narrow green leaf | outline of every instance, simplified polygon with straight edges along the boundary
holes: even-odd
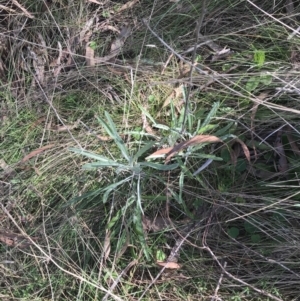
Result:
[[[87,170],[91,170],[99,168],[110,167],[117,167],[125,169],[128,169],[128,166],[120,164],[116,162],[112,161],[109,161],[105,162],[97,162],[87,163],[82,166],[83,169]]]
[[[130,161],[130,157],[128,153],[127,149],[124,142],[119,135],[116,129],[115,125],[108,112],[106,111],[105,110],[105,115],[107,119],[109,126],[110,129],[113,136],[112,136],[114,140],[121,152],[123,156],[128,162]]]
[[[154,124],[153,127],[156,128],[169,131],[170,129],[170,127],[166,125],[160,124]]]
[[[131,177],[127,178],[116,183],[110,185],[103,189],[101,190],[105,192],[102,198],[103,203],[107,203],[106,202],[108,198],[110,193],[114,190],[116,190],[116,188],[125,183],[129,181],[130,179],[131,181]]]
[[[133,158],[133,162],[136,162],[138,159],[140,157],[147,151],[151,148],[153,147],[153,145],[157,142],[153,141],[151,142],[150,142],[145,145],[135,154]]]
[[[146,110],[141,106],[139,106],[140,109],[146,116],[147,117],[150,119],[153,124],[156,124],[156,121],[154,119],[147,110]]]
[[[185,173],[183,172],[180,173],[179,182],[179,196],[178,194],[179,198],[180,204],[183,204],[184,202],[182,197],[184,186],[184,179]]]
[[[212,118],[215,117],[218,110],[220,106],[220,102],[215,102],[213,105],[213,106],[211,110],[208,114],[206,118],[203,123],[201,128],[202,128],[209,124]]]
[[[214,135],[218,137],[219,137],[225,134],[225,133],[229,133],[228,132],[234,124],[234,122],[229,122],[231,123],[228,123],[225,127],[221,129],[216,132],[215,133]]]
[[[75,148],[69,148],[69,151],[71,151],[78,154],[82,155],[89,158],[104,162],[111,162],[111,160],[103,156],[83,150]]]
[[[142,207],[141,192],[140,182],[140,178],[139,176],[137,183],[137,204],[139,208],[142,215],[144,215],[144,213]]]
[[[110,230],[116,223],[120,218],[122,214],[121,210],[118,210],[114,217],[112,217],[107,226],[107,229]]]
[[[109,126],[101,117],[97,117],[97,119],[101,125],[102,125],[104,129],[107,133],[112,139],[116,139],[116,138],[113,133]]]
[[[118,134],[115,126],[113,121],[110,116],[108,112],[105,112],[105,115],[107,119],[108,123],[108,125],[101,117],[97,117],[98,120],[108,134],[114,141],[117,145],[121,152],[124,158],[129,162],[130,160],[127,150],[123,141]]]
[[[142,166],[144,166],[159,170],[163,171],[167,171],[176,169],[179,165],[178,163],[168,165],[158,164],[150,162],[143,162],[139,164]]]
[[[220,125],[216,125],[208,124],[208,125],[201,127],[197,133],[198,134],[202,134],[212,130],[218,127]]]
[[[223,161],[223,158],[221,157],[216,157],[218,156],[202,153],[198,153],[200,154],[193,153],[193,158],[209,159],[211,159],[215,161]]]
[[[120,136],[119,136],[114,123],[112,119],[111,118],[110,114],[106,111],[105,112],[105,116],[107,120],[111,130],[113,134],[115,139],[121,139]]]

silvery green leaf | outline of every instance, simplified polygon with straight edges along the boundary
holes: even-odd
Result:
[[[81,149],[73,148],[69,148],[69,151],[71,151],[78,154],[82,155],[89,158],[104,162],[110,162],[111,160],[103,156],[95,154],[96,153],[89,152]]]
[[[144,166],[159,170],[163,171],[167,171],[172,170],[178,167],[180,165],[177,163],[168,165],[158,164],[150,162],[143,162],[139,164],[142,166]]]

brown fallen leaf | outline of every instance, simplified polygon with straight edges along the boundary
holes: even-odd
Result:
[[[177,153],[183,149],[188,147],[191,146],[202,143],[214,143],[221,142],[223,141],[219,138],[215,136],[209,135],[198,135],[194,137],[187,141],[184,141],[174,146],[167,154],[167,156],[165,160],[165,163],[168,163],[173,156]]]
[[[235,141],[239,143],[241,146],[246,158],[248,161],[249,163],[250,161],[250,154],[249,150],[247,146],[243,141],[238,138],[236,138]]]
[[[128,26],[123,26],[119,32],[119,34],[116,39],[112,42],[110,52],[109,54],[103,57],[95,57],[94,60],[95,63],[101,63],[106,62],[119,55],[127,38],[130,36],[131,32],[131,28]]]
[[[174,147],[169,147],[167,148],[161,149],[157,151],[156,151],[147,157],[146,156],[146,160],[157,158],[158,158],[162,157],[170,152],[173,148]]]
[[[170,262],[156,261],[156,264],[162,267],[164,267],[168,269],[179,269],[181,266],[176,262]]]
[[[51,144],[47,145],[43,147],[37,149],[31,152],[22,159],[21,162],[23,163],[34,157],[39,154],[46,150],[54,147],[56,145],[54,144]]]

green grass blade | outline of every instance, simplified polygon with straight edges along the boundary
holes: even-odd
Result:
[[[128,162],[130,161],[130,157],[129,155],[126,147],[123,140],[122,140],[117,131],[115,125],[108,112],[106,111],[105,110],[105,115],[108,122],[111,130],[115,138],[114,137],[115,142],[120,150],[121,150],[123,156]]]

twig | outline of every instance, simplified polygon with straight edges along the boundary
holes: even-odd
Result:
[[[214,301],[219,299],[218,294],[218,292],[220,288],[220,286],[222,282],[224,274],[224,272],[222,272],[219,279],[217,286],[215,290],[214,296],[211,299],[211,301]],[[225,269],[227,265],[227,263],[225,260],[224,264],[223,269]]]
[[[12,3],[18,7],[20,9],[21,9],[24,14],[29,18],[33,19],[34,17],[33,15],[26,10],[23,6],[18,3],[18,1],[14,0],[12,0]]]
[[[184,132],[187,115],[189,107],[189,100],[191,92],[192,86],[192,82],[195,60],[196,60],[197,46],[199,40],[201,27],[202,27],[203,22],[206,11],[206,0],[203,0],[202,7],[202,11],[200,16],[198,20],[197,21],[196,32],[196,36],[194,48],[192,55],[192,59],[191,64],[189,75],[189,83],[185,99],[184,114],[182,124],[181,133],[183,133]]]

